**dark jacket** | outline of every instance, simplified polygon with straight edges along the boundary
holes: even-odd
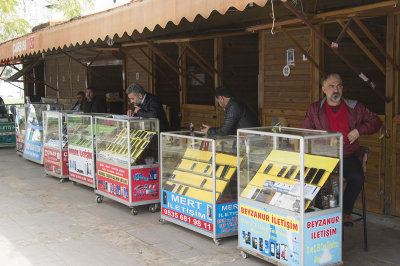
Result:
[[[244,128],[256,127],[260,126],[259,122],[256,116],[248,109],[246,105],[238,101],[234,98],[231,98],[225,108],[225,115],[224,122],[222,126],[218,128],[211,128],[208,130],[208,134],[213,135],[237,135],[237,129]]]
[[[145,98],[143,103],[139,105],[141,108],[136,114],[136,116],[146,118],[157,118],[159,121],[159,126],[160,132],[168,131],[169,129],[169,124],[167,119],[166,114],[162,106],[157,97],[149,93],[146,93]],[[132,107],[132,110],[134,110],[134,107]]]
[[[93,100],[90,102],[87,101],[87,98],[82,104],[81,109],[82,109],[84,113],[106,113],[107,111],[106,105],[106,101],[102,98],[98,96],[94,96]]]
[[[357,129],[360,135],[371,134],[376,133],[380,128],[382,124],[381,120],[376,114],[371,112],[363,105],[355,100],[350,100],[342,98],[343,101],[346,105],[349,117],[350,130]],[[302,126],[304,128],[330,131],[329,121],[327,115],[325,111],[324,104],[326,100],[326,97],[320,101],[313,103],[309,108]],[[360,146],[359,147],[358,139],[351,144],[345,144],[343,148],[343,156],[346,157],[352,155],[358,151]]]
[[[2,98],[0,96],[0,116],[5,116],[7,115],[7,111],[5,107],[5,104]]]

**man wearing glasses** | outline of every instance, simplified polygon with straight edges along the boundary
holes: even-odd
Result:
[[[322,87],[325,97],[320,101],[313,103],[309,108],[302,126],[304,128],[339,132],[343,133],[343,175],[347,182],[347,185],[343,195],[343,222],[345,226],[353,226],[353,220],[351,214],[356,200],[362,188],[364,180],[364,175],[361,162],[356,155],[360,148],[358,138],[362,135],[376,133],[380,128],[382,123],[378,116],[370,111],[363,105],[356,100],[350,100],[342,97],[343,85],[340,75],[334,73],[328,75],[323,81]]]

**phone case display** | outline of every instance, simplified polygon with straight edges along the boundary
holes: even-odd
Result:
[[[27,105],[20,105],[15,107],[15,127],[16,147],[16,151],[18,155],[22,156],[24,148],[26,129],[26,121]]]
[[[117,201],[130,207],[133,215],[138,213],[136,206],[150,204],[149,210],[155,212],[160,201],[159,174],[159,152],[158,148],[159,128],[158,119],[142,119],[130,118],[126,116],[118,116],[120,119],[96,117],[96,150],[97,182],[97,202],[101,203],[104,197],[109,198]]]
[[[95,116],[101,116],[105,117],[107,116],[112,116],[108,114],[68,114],[67,117],[68,146],[69,170],[69,179],[74,182],[77,182],[90,187],[96,188],[96,164],[95,139]]]
[[[45,173],[62,179],[69,178],[68,148],[67,121],[67,115],[76,112],[68,110],[68,111],[43,111],[44,125],[44,165]]]
[[[27,114],[26,131],[24,148],[23,155],[24,158],[40,164],[44,164],[43,147],[43,111],[58,110],[62,110],[64,105],[56,104],[46,104],[36,103],[34,104],[29,104],[27,108]]]
[[[0,147],[12,147],[16,145],[15,120],[15,110],[17,106],[15,105],[0,105]]]
[[[238,159],[236,153],[236,136],[205,138],[204,134],[195,132],[161,133],[161,170],[162,186],[161,221],[166,220],[211,237],[218,244],[220,238],[237,234],[237,167]]]
[[[239,129],[237,138],[238,146],[238,153],[243,160],[239,167],[239,180],[238,184],[239,198],[239,206],[238,247],[245,258],[249,254],[256,256],[274,264],[297,265],[307,265],[342,264],[342,256],[342,135],[338,133],[329,133],[325,131],[308,130],[282,127],[267,127],[253,129]]]

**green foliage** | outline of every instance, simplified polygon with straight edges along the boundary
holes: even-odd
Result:
[[[0,1],[0,42],[6,41],[6,40],[14,38],[23,34],[27,33],[27,29],[29,28],[29,23],[23,19],[18,17],[15,9],[18,4],[18,0],[9,0],[5,1]]]
[[[82,11],[87,8],[92,8],[93,6],[93,0],[52,0],[50,5],[46,6],[49,8],[52,8],[57,10],[63,14],[65,18],[69,19],[80,16]]]

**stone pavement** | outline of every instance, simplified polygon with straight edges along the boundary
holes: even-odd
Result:
[[[132,217],[128,207],[105,198],[102,204],[95,203],[95,195],[91,189],[82,185],[74,185],[70,182],[59,183],[59,179],[44,174],[43,167],[17,156],[13,149],[0,149],[0,265],[163,265],[268,265],[268,263],[253,257],[243,259],[236,248],[237,237],[222,239],[220,246],[215,246],[212,239],[170,223],[162,225],[158,222],[160,212],[150,213],[147,207],[140,207],[138,215]],[[360,222],[352,229],[346,229],[343,250],[343,258],[346,265],[400,265],[400,219],[389,216],[370,214],[368,218],[370,251],[367,253],[362,250],[362,227]]]

